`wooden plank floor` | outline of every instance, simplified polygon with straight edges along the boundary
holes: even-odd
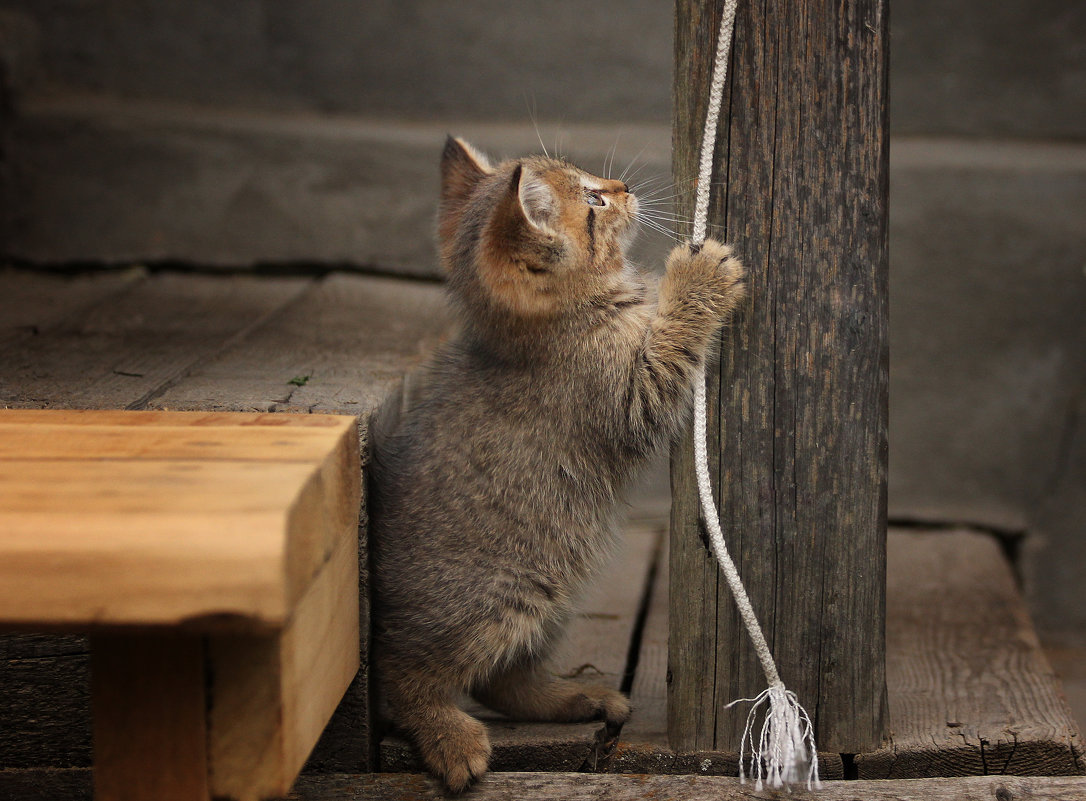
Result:
[[[673,801],[801,801],[808,798],[812,801],[1011,801],[1024,798],[1033,801],[1082,801],[1086,796],[1086,779],[1079,777],[980,777],[941,779],[830,781],[814,792],[799,789],[789,792],[767,788],[758,791],[752,783],[741,784],[736,778],[713,776],[641,775],[631,776],[572,773],[526,773],[493,773],[467,796],[476,801],[505,801],[512,798],[527,801],[644,801],[652,798]],[[291,799],[298,801],[440,801],[449,797],[427,776],[401,774],[379,774],[367,776],[303,776]]]
[[[866,755],[843,755],[820,752],[821,776],[832,781],[849,776],[860,779],[899,779],[999,774],[1034,776],[1086,774],[1082,738],[1052,670],[1042,652],[1008,564],[994,537],[970,531],[923,531],[892,529],[888,538],[888,689],[892,738],[882,749]],[[590,767],[596,772],[736,775],[738,763],[736,754],[711,752],[676,753],[666,746],[667,596],[668,590],[666,562],[653,571],[654,580],[647,604],[635,673],[629,683],[634,712],[614,752]],[[499,724],[490,718],[491,732],[503,755],[495,764],[498,770],[561,770],[560,762],[540,759],[531,747],[532,727],[527,724]],[[547,728],[547,744],[552,753],[588,752],[594,740],[588,731],[569,728],[565,740],[554,740],[562,727]],[[415,762],[382,762],[382,770],[416,769]],[[588,652],[593,645],[573,631],[574,646]],[[629,574],[632,565],[618,565],[615,572]]]
[[[65,277],[18,270],[0,270],[0,407],[326,412],[365,415],[377,404],[448,330],[450,322],[439,285],[338,273],[316,278],[150,273],[136,269]]]
[[[1086,798],[1086,778],[995,776],[920,779],[827,781],[819,791],[755,789],[752,783],[740,784],[736,778],[719,776],[589,774],[578,772],[493,772],[466,797],[478,801],[658,801],[807,801],[972,801],[1081,801]],[[301,776],[287,801],[446,801],[449,797],[432,778],[423,774],[385,773],[361,774],[355,773],[309,774]],[[15,771],[2,787],[11,793],[3,798],[33,801],[93,801],[89,770],[61,769],[46,771]]]
[[[899,531],[888,539],[887,669],[892,737],[881,751],[856,756],[857,775],[862,778],[900,778],[989,774],[1062,775],[1086,772],[1083,742],[1055,674],[1044,655],[1005,556],[993,536],[965,530],[948,531]]]
[[[403,371],[416,363],[450,326],[437,285],[344,274],[310,277],[180,275],[133,270],[66,277],[0,269],[0,408],[139,408],[364,413],[399,385]],[[864,778],[979,773],[1080,773],[1084,771],[1082,742],[1038,645],[1003,556],[989,538],[970,533],[902,531],[891,534],[888,624],[892,741],[876,753],[857,756],[823,755],[823,776]],[[596,749],[597,726],[525,726],[490,717],[496,769],[726,774],[736,771],[734,754],[674,754],[665,745],[667,567],[658,563],[660,511],[654,507],[631,528],[629,548],[573,630],[561,669],[630,690],[636,710],[613,754]],[[86,646],[80,639],[27,635],[0,638],[0,768],[77,768],[90,765],[89,730],[86,725]],[[367,693],[364,669],[310,764],[310,771],[355,775],[367,765],[370,735],[358,721]],[[352,780],[313,777],[306,798],[372,798],[374,790],[347,790]],[[380,748],[380,763],[386,770],[414,770],[417,764],[405,743],[388,737]],[[514,793],[550,798],[535,780],[511,778],[494,783]],[[974,783],[962,797],[990,798],[993,785]],[[81,773],[52,770],[49,780],[79,784]],[[637,643],[637,671],[625,675],[632,641]],[[598,797],[619,797],[600,785]],[[325,792],[333,784],[343,791],[336,797]]]
[[[367,417],[379,400],[395,390],[405,371],[416,365],[450,326],[440,287],[434,284],[346,274],[294,277],[158,273],[137,269],[68,275],[0,268],[0,407],[328,412]],[[0,636],[0,769],[90,767],[88,650],[85,637],[27,634]],[[369,690],[365,664],[312,758],[311,765],[324,770],[361,770],[369,766],[372,745],[364,714]],[[368,627],[367,594],[361,593],[362,626]]]

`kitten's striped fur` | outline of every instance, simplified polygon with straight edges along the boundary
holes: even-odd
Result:
[[[637,201],[622,182],[595,177],[562,160],[537,155],[493,165],[469,144],[450,137],[443,153],[439,241],[451,297],[460,310],[461,330],[430,364],[420,397],[397,430],[378,437],[370,503],[374,582],[375,653],[381,690],[393,722],[413,739],[427,765],[453,791],[461,791],[486,770],[490,748],[484,727],[455,705],[463,691],[513,718],[560,721],[603,719],[615,735],[630,713],[628,701],[615,690],[552,677],[545,660],[573,610],[574,598],[611,549],[616,501],[638,467],[679,431],[687,411],[695,367],[705,358],[712,335],[744,295],[743,268],[726,247],[708,239],[697,253],[684,245],[673,249],[657,294],[623,256],[636,228]]]

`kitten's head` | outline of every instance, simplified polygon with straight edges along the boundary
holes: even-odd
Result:
[[[624,253],[636,229],[637,200],[622,181],[598,178],[563,160],[540,156],[507,161],[496,165],[464,141],[449,136],[442,157],[442,192],[439,216],[439,235],[442,259],[454,290],[467,302],[522,317],[549,317],[575,308],[607,294],[626,280]]]

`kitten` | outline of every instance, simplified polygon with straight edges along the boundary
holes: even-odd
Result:
[[[491,748],[484,726],[455,705],[464,691],[492,709],[519,720],[576,721],[603,719],[615,737],[631,712],[627,699],[615,690],[558,678],[547,672],[547,656],[573,610],[574,598],[611,549],[616,502],[637,468],[679,431],[687,414],[695,367],[704,360],[713,334],[744,295],[743,267],[726,246],[708,239],[699,250],[680,245],[671,252],[656,298],[623,255],[636,229],[638,202],[623,182],[593,176],[562,160],[536,156],[493,165],[467,143],[450,137],[443,152],[439,239],[449,292],[460,313],[461,331],[432,361],[419,398],[396,431],[377,441],[370,502],[374,582],[375,657],[380,689],[392,721],[412,738],[428,768],[453,792],[460,792],[486,771]]]

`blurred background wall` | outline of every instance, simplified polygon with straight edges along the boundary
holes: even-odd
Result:
[[[500,156],[539,148],[538,136],[600,172],[613,149],[619,167],[636,159],[642,176],[667,174],[670,162],[671,4],[664,2],[554,0],[550,3],[308,0],[0,0],[1,183],[0,254],[8,263],[50,269],[154,262],[190,269],[304,269],[331,266],[421,277],[437,277],[432,236],[440,145],[447,131],[463,134]],[[892,344],[890,514],[895,521],[974,524],[994,531],[1015,550],[1036,621],[1047,637],[1072,639],[1086,630],[1086,5],[1078,0],[1008,0],[1000,3],[900,0],[892,4],[891,301]],[[648,239],[637,256],[657,263],[668,242]]]

